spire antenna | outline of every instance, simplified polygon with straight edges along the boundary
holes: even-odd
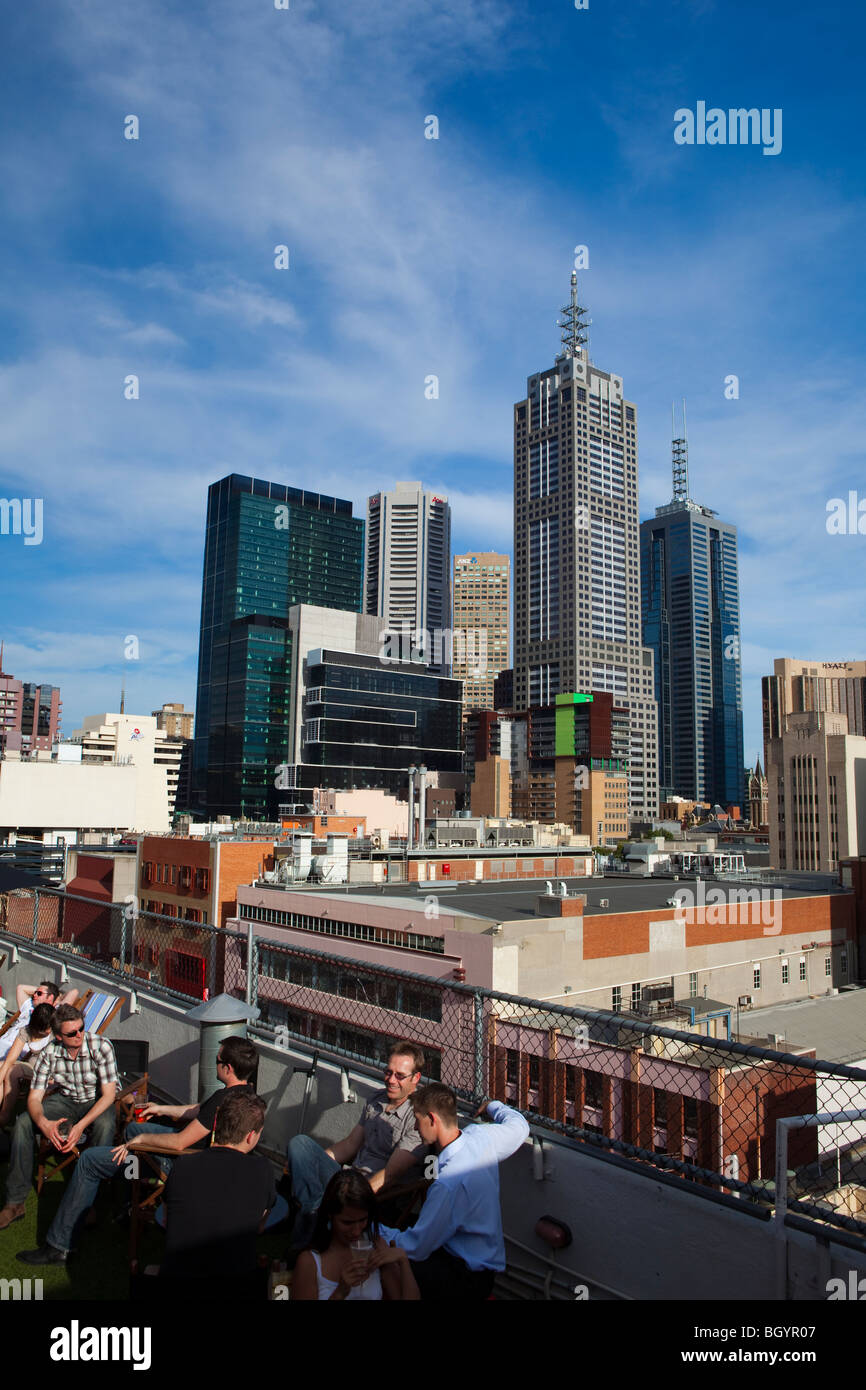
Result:
[[[561,341],[566,357],[576,357],[588,342],[588,329],[592,321],[586,319],[587,309],[578,302],[576,270],[572,270],[570,302],[560,310],[564,320],[559,325],[562,330]]]
[[[673,498],[674,502],[684,502],[689,500],[688,459],[688,448],[686,431],[685,400],[683,398],[683,431],[681,436],[676,436],[675,413],[675,408],[672,403],[672,454]]]

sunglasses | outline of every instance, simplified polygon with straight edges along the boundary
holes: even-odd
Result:
[[[65,1038],[71,1038],[76,1036],[79,1034],[84,1032],[84,1025],[83,1023],[69,1031],[61,1033],[61,1036]]]

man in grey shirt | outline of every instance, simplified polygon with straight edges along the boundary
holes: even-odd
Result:
[[[319,1206],[324,1189],[332,1176],[347,1164],[363,1172],[375,1191],[405,1175],[420,1159],[425,1147],[415,1127],[411,1096],[418,1086],[424,1064],[424,1054],[420,1047],[408,1040],[395,1043],[384,1072],[385,1088],[367,1103],[357,1124],[346,1138],[325,1148],[308,1136],[297,1136],[289,1142],[288,1157],[294,1195],[300,1206],[299,1228],[306,1229]],[[300,1236],[296,1227],[295,1240]]]

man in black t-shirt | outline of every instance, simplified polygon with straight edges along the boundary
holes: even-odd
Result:
[[[166,1212],[166,1253],[159,1275],[167,1281],[163,1290],[168,1293],[177,1281],[183,1281],[184,1293],[208,1294],[212,1288],[223,1296],[230,1288],[236,1295],[247,1291],[255,1297],[256,1263],[255,1239],[276,1199],[273,1168],[263,1156],[251,1153],[261,1138],[266,1106],[256,1094],[235,1087],[219,1107],[212,1146],[205,1151],[186,1155],[172,1166],[163,1196]]]
[[[252,1082],[258,1068],[258,1055],[252,1044],[245,1038],[233,1036],[223,1040],[217,1055],[217,1077],[223,1086],[199,1104],[191,1106],[173,1106],[149,1104],[142,1108],[143,1121],[127,1125],[125,1143],[114,1151],[115,1161],[119,1163],[138,1151],[143,1150],[168,1158],[191,1149],[202,1149],[210,1143],[217,1114],[228,1093],[235,1088],[242,1086],[249,1095],[255,1094]],[[152,1123],[157,1117],[177,1121],[187,1121],[182,1129],[176,1130],[167,1125]]]
[[[147,1105],[141,1109],[147,1120],[127,1125],[125,1142],[116,1147],[100,1146],[85,1149],[79,1158],[50,1232],[58,1242],[56,1246],[49,1240],[36,1250],[20,1252],[17,1257],[24,1263],[39,1265],[66,1263],[69,1251],[76,1243],[87,1212],[97,1198],[100,1181],[118,1176],[123,1170],[128,1156],[144,1150],[155,1154],[165,1173],[170,1169],[173,1158],[189,1150],[203,1149],[210,1143],[218,1111],[228,1096],[240,1088],[248,1095],[256,1094],[250,1080],[256,1076],[259,1056],[252,1044],[243,1037],[233,1036],[223,1040],[217,1056],[217,1076],[222,1086],[201,1103],[190,1106]],[[153,1123],[152,1116],[187,1123],[176,1131],[168,1125]]]

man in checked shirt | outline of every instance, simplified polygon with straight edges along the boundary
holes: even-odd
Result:
[[[60,1005],[55,1012],[53,1022],[54,1040],[38,1054],[26,1111],[18,1117],[13,1133],[10,1165],[7,1178],[6,1204],[0,1214],[0,1230],[22,1218],[33,1177],[35,1134],[36,1129],[61,1153],[68,1152],[79,1143],[85,1130],[90,1128],[93,1145],[108,1145],[113,1141],[115,1126],[114,1102],[117,1088],[117,1071],[113,1047],[107,1039],[85,1031],[83,1013],[73,1005]],[[49,1096],[45,1094],[50,1084],[55,1088]]]

